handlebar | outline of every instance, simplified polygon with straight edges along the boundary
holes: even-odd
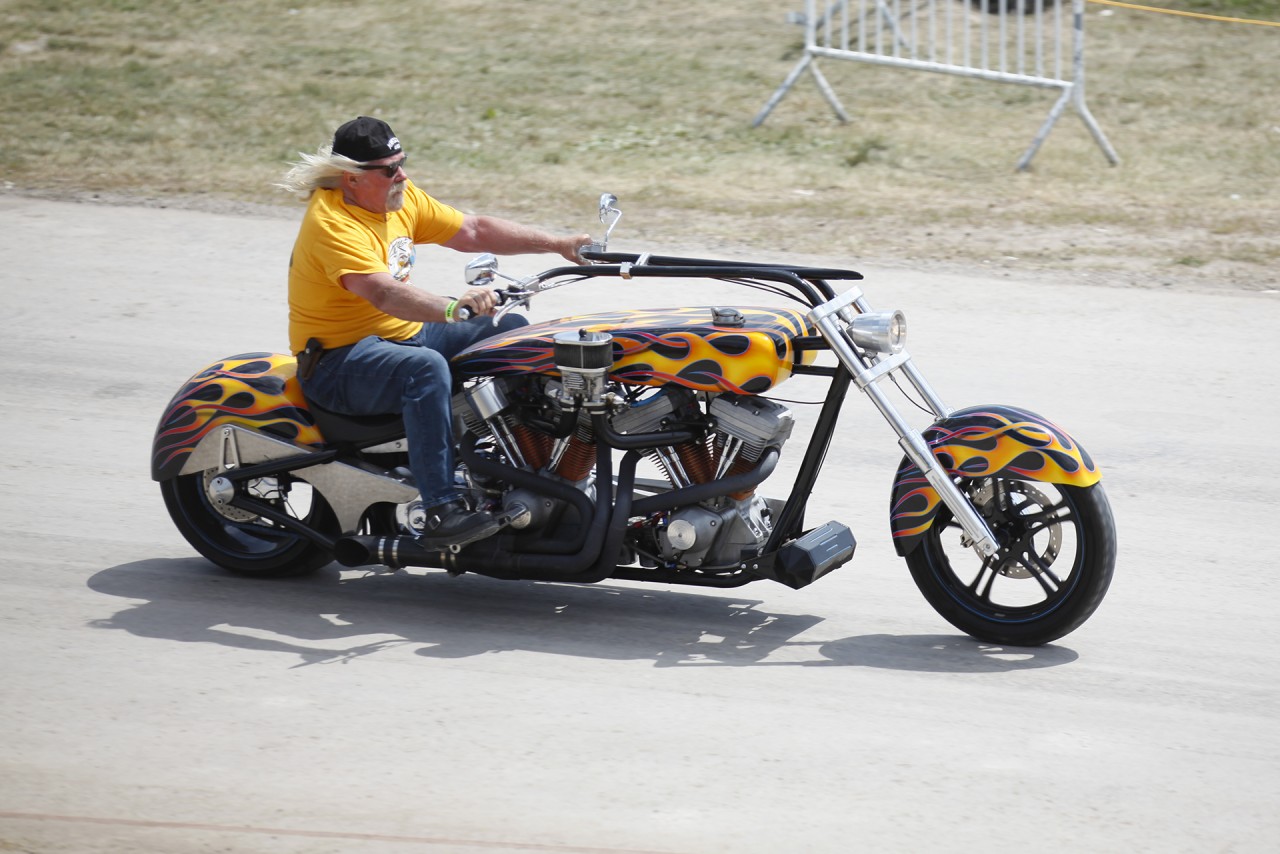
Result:
[[[474,312],[468,307],[462,306],[456,309],[454,313],[455,322],[463,322],[469,320],[474,316]],[[517,294],[511,293],[514,288],[510,290],[498,289],[494,289],[493,292],[500,306],[503,306]]]
[[[599,200],[599,219],[608,226],[602,239],[579,246],[577,254],[578,265],[554,268],[519,280],[498,271],[494,253],[480,255],[466,266],[466,280],[469,285],[488,286],[499,276],[511,283],[507,288],[493,290],[501,307],[493,315],[494,324],[517,306],[528,306],[533,296],[547,290],[591,278],[615,277],[627,280],[638,277],[681,278],[706,278],[763,288],[815,308],[835,297],[835,292],[827,280],[858,280],[863,278],[859,273],[848,270],[753,262],[740,262],[608,252],[609,238],[622,215],[615,194],[603,193]],[[475,315],[469,308],[457,308],[455,320],[469,320]]]
[[[494,325],[506,314],[518,306],[527,306],[532,297],[542,292],[586,279],[601,278],[705,278],[743,283],[754,281],[784,286],[795,292],[791,297],[813,308],[831,299],[836,295],[828,280],[854,281],[863,279],[861,274],[851,270],[753,262],[742,262],[601,251],[598,244],[591,244],[579,252],[586,264],[553,268],[512,282],[508,288],[493,290],[501,307],[494,315]],[[474,314],[467,308],[458,308],[455,314],[459,321],[470,319]]]

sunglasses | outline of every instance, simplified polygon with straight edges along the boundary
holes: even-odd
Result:
[[[407,155],[396,161],[390,164],[376,165],[359,165],[358,168],[364,171],[382,171],[388,179],[393,179],[397,173],[404,165],[407,159]]]

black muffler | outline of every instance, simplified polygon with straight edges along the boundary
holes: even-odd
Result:
[[[806,586],[852,559],[856,546],[856,540],[848,527],[838,522],[831,521],[784,545],[778,552],[764,556],[754,561],[747,561],[747,571],[755,576],[779,582],[797,590]]]

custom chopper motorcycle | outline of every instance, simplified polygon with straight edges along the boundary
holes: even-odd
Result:
[[[423,513],[408,465],[400,416],[348,417],[324,410],[303,399],[292,355],[253,352],[219,360],[195,374],[168,404],[153,440],[152,470],[174,523],[199,554],[232,572],[265,576],[301,575],[336,560],[345,566],[428,567],[500,578],[582,583],[612,579],[729,588],[766,578],[799,589],[852,559],[856,540],[843,522],[806,523],[809,500],[853,385],[886,419],[904,453],[888,501],[891,539],[927,601],[951,624],[981,641],[1018,645],[1045,644],[1076,629],[1097,609],[1111,581],[1116,553],[1115,526],[1095,462],[1067,432],[1039,415],[1004,404],[950,410],[930,386],[904,348],[904,314],[872,310],[853,271],[609,252],[608,239],[622,213],[607,193],[599,205],[605,238],[583,252],[583,266],[563,266],[518,280],[498,272],[494,256],[481,256],[466,267],[469,284],[503,281],[501,313],[525,305],[540,292],[577,282],[656,277],[736,283],[768,292],[777,304],[613,311],[534,324],[479,342],[453,359],[456,481],[470,503],[493,513],[502,526],[498,534],[457,550],[427,551],[415,537]],[[830,382],[789,495],[780,500],[757,494],[792,436],[793,413],[769,394],[793,374],[823,377]],[[911,427],[890,398],[890,383],[936,419],[922,432]]]

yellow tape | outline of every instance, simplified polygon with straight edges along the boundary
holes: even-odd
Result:
[[[1161,8],[1127,3],[1116,0],[1087,0],[1087,2],[1125,8],[1207,20],[1275,27],[1280,27],[1280,22],[1276,22],[1220,16]]]

